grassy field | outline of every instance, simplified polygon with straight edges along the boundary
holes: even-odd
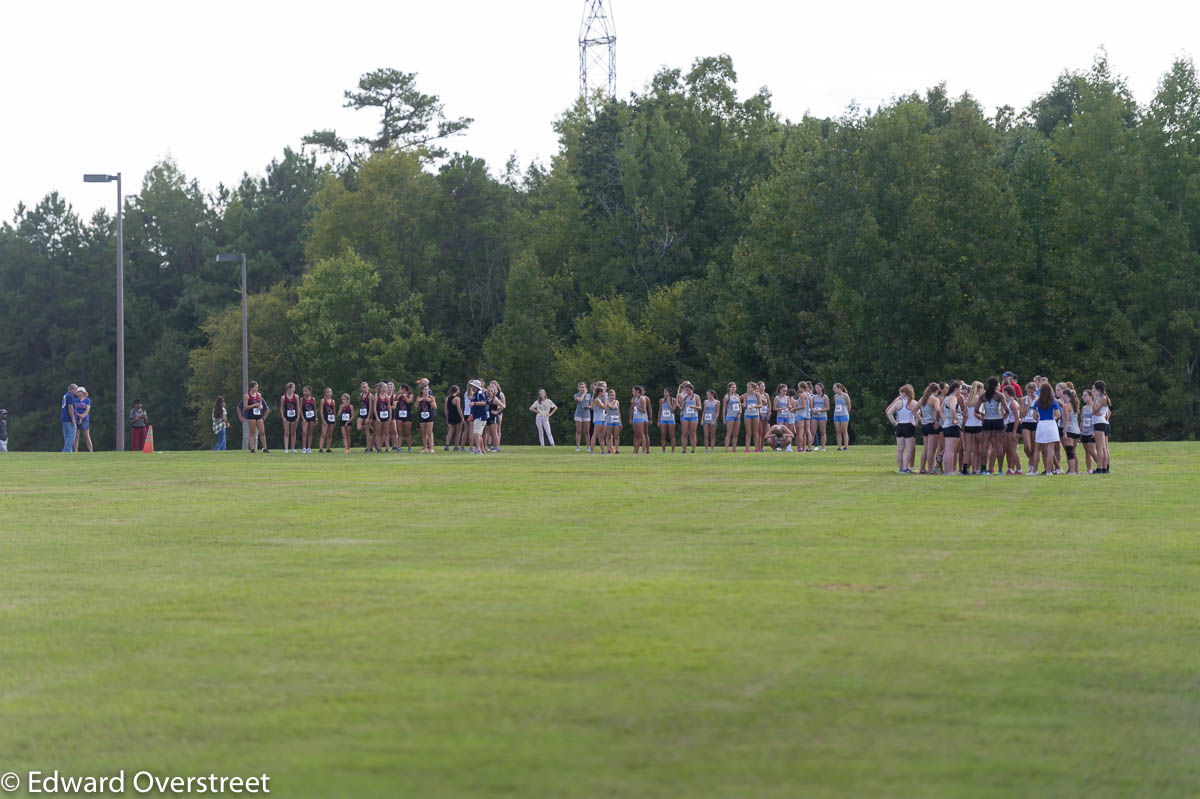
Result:
[[[895,474],[892,448],[860,447],[845,453],[608,457],[524,448],[489,456],[172,454],[0,454],[0,772],[36,769],[81,775],[148,769],[165,774],[271,775],[272,795],[287,797],[632,797],[1197,796],[1200,778],[1200,444],[1114,444],[1111,476],[911,478]]]

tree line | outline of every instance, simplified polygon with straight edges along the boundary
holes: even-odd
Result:
[[[582,98],[554,122],[560,149],[547,163],[497,168],[446,147],[472,120],[445,118],[440,98],[420,93],[413,74],[383,69],[364,75],[346,105],[380,117],[378,135],[346,141],[334,131],[315,131],[255,175],[208,193],[169,159],[154,166],[125,206],[127,397],[144,399],[160,449],[210,446],[213,397],[240,397],[240,292],[237,270],[214,261],[217,252],[248,253],[251,376],[275,397],[287,381],[353,393],[360,381],[430,379],[437,391],[477,374],[499,379],[518,418],[540,387],[566,407],[578,381],[603,378],[622,391],[643,384],[654,394],[687,378],[701,388],[748,380],[844,382],[854,400],[853,434],[862,442],[887,436],[882,410],[900,383],[952,377],[981,378],[1004,369],[1082,382],[1104,378],[1113,397],[1117,438],[1194,439],[1200,428],[1200,88],[1192,61],[1174,61],[1148,105],[1140,106],[1102,55],[1085,71],[1066,71],[1028,107],[988,113],[968,94],[952,98],[941,85],[835,118],[780,119],[766,89],[740,99],[732,61],[721,56],[698,59],[689,70],[663,69],[640,92],[624,99]],[[95,408],[92,434],[99,449],[113,447],[115,220],[103,211],[84,221],[53,191],[0,226],[0,403],[9,409],[13,449],[58,449],[57,405],[69,380],[88,386]],[[505,426],[513,442],[533,440],[533,421]]]

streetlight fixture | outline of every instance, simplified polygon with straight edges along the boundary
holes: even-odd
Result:
[[[244,394],[248,389],[248,337],[247,314],[247,289],[246,256],[244,252],[240,254],[217,254],[216,261],[220,263],[241,261],[241,308],[242,330],[242,390]]]
[[[123,285],[123,216],[121,178],[121,172],[114,175],[92,173],[83,175],[83,181],[87,183],[105,183],[115,181],[117,185],[117,270],[116,274],[117,288],[117,328],[116,429],[116,451],[120,452],[124,450],[125,397],[124,329]]]

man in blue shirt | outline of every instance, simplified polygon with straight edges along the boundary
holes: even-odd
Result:
[[[488,414],[486,394],[483,390],[481,381],[472,379],[469,383],[470,392],[470,412],[472,420],[472,453],[479,454],[484,453],[483,435]]]
[[[60,418],[62,425],[64,445],[61,453],[72,453],[76,431],[75,405],[77,385],[72,383],[68,387],[67,392],[62,396]]]

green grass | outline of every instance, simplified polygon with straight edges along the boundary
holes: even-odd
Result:
[[[1200,444],[1115,444],[1109,477],[898,477],[890,447],[793,455],[604,457],[514,448],[498,456],[165,454],[0,455],[0,771],[36,769],[95,775],[146,768],[164,774],[272,775],[272,794],[286,797],[509,796],[520,797],[1195,796],[1200,793]]]

